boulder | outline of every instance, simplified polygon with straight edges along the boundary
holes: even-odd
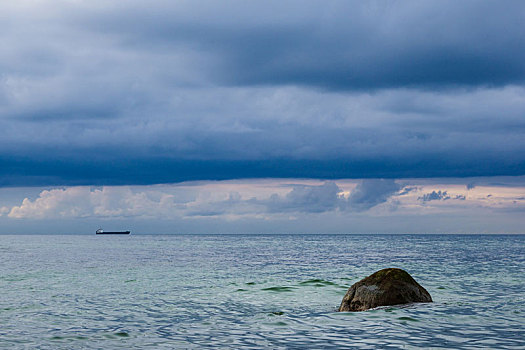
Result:
[[[376,272],[351,286],[344,297],[338,311],[363,311],[375,307],[410,303],[421,302],[433,302],[430,294],[409,275],[406,271],[396,268],[388,268]]]

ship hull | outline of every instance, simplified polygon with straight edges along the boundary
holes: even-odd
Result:
[[[130,234],[130,231],[116,231],[112,232],[110,231],[107,231],[103,232],[99,232],[95,233],[98,235],[111,234]]]

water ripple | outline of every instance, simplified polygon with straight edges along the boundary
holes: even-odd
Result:
[[[209,348],[364,348],[525,348],[525,236],[337,236],[129,236],[108,240],[90,236],[0,236],[2,251],[0,257],[0,348],[81,349]],[[335,311],[348,287],[361,278],[383,267],[401,267],[410,272],[433,296],[435,303],[379,308],[359,313],[339,313]]]

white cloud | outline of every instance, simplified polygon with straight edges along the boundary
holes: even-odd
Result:
[[[327,214],[348,218],[355,216],[366,217],[413,215],[437,215],[455,213],[470,213],[495,210],[525,211],[525,185],[518,183],[513,185],[481,183],[469,189],[465,186],[466,180],[446,180],[441,183],[437,180],[339,180],[335,182],[323,182],[315,180],[281,180],[250,180],[186,183],[170,185],[144,186],[72,187],[42,190],[35,199],[27,197],[18,205],[8,206],[0,202],[0,214],[15,219],[89,218],[124,219],[134,218],[164,220],[181,219],[202,220],[212,218],[228,221],[243,220],[292,220]],[[420,200],[430,193],[445,194],[449,200]]]
[[[110,217],[161,217],[169,215],[171,212],[185,205],[175,201],[173,194],[158,192],[153,185],[151,190],[134,192],[130,187],[104,187],[100,189],[92,189],[88,187],[72,187],[42,191],[37,199],[33,201],[26,197],[20,205],[11,208],[8,215],[11,218],[55,218]]]
[[[1,208],[0,206],[0,216],[2,216],[8,214],[10,212],[10,208],[6,206],[2,206]]]
[[[11,218],[38,218],[61,217],[83,217],[90,216],[91,205],[89,199],[90,189],[86,187],[70,187],[72,188],[47,190],[42,191],[37,199],[32,201],[28,198],[24,198],[21,205],[12,207],[8,215]]]

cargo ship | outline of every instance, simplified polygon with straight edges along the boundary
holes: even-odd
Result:
[[[96,231],[96,234],[130,234],[130,231],[105,231],[101,228]]]

